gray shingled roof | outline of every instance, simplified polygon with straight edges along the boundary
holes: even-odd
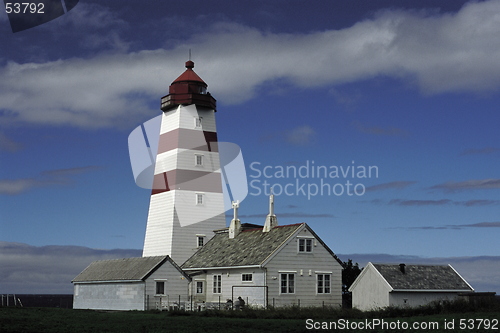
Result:
[[[274,252],[296,231],[305,224],[303,223],[290,225],[280,226],[274,228],[269,232],[262,232],[262,228],[244,230],[237,235],[234,239],[230,239],[227,232],[217,234],[182,265],[183,269],[196,268],[223,267],[257,265],[261,265]]]
[[[403,275],[399,264],[372,264],[391,286],[394,290],[448,290],[472,290],[465,280],[450,266],[436,265],[405,265],[405,272]]]
[[[121,259],[107,260],[93,261],[87,268],[74,278],[72,282],[110,281],[121,280],[121,281],[134,280],[143,280],[161,264],[168,259],[168,256],[156,256],[152,257],[128,258]]]

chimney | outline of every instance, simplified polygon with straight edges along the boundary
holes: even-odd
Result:
[[[239,205],[239,201],[234,201],[233,200],[232,205],[234,211],[234,215],[233,218],[230,223],[229,230],[229,238],[232,239],[234,238],[240,233],[241,229],[241,223],[237,216],[238,212]]]
[[[264,226],[262,231],[264,232],[268,232],[273,228],[279,225],[278,224],[278,223],[276,215],[274,213],[274,196],[272,193],[272,189],[271,187],[270,202],[269,209],[269,213],[266,218]]]
[[[400,271],[403,273],[401,274],[405,274],[405,266],[407,266],[403,263],[401,263],[400,265],[399,263]]]

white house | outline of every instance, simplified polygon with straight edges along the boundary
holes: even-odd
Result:
[[[74,299],[73,308],[78,309],[125,310],[143,310],[164,308],[168,304],[175,306],[179,301],[184,301],[188,291],[189,284],[191,280],[169,256],[155,256],[153,257],[127,258],[112,260],[104,260],[92,262],[86,269],[73,279],[74,287]],[[175,299],[168,299],[175,289]],[[181,294],[184,298],[180,299]]]
[[[390,306],[406,307],[413,307],[423,305],[438,300],[453,300],[461,293],[475,291],[460,274],[450,265],[421,265],[389,264],[376,264],[369,262],[348,290],[352,292],[352,301],[353,307],[363,310],[368,310]]]
[[[249,304],[255,306],[280,306],[289,305],[312,306],[342,306],[341,285],[342,263],[329,248],[306,223],[272,227],[268,232],[263,226],[243,224],[240,231],[231,239],[228,228],[219,230],[211,240],[182,265],[182,269],[192,277],[190,292],[196,304],[204,303],[215,308],[221,302],[225,303],[227,299],[235,300],[240,296]]]

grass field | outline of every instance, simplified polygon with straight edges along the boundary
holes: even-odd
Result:
[[[346,332],[406,332],[403,326],[413,327],[414,323],[420,327],[427,325],[427,329],[419,329],[418,332],[500,332],[500,310],[497,306],[472,310],[458,304],[451,308],[441,307],[422,308],[418,310],[385,309],[380,311],[364,312],[353,310],[339,310],[315,308],[300,309],[296,308],[269,310],[225,311],[207,311],[194,313],[184,312],[110,312],[48,308],[22,308],[6,307],[0,308],[0,333],[19,333],[23,332],[44,333],[63,333],[104,332],[130,333],[152,332],[262,332],[312,332],[308,327],[325,328],[333,328],[331,323],[344,326]],[[381,325],[361,330],[353,328],[375,322],[382,319],[386,326],[384,330]],[[485,329],[488,322],[489,329]]]

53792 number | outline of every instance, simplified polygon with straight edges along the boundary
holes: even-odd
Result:
[[[17,14],[21,13],[42,14],[44,13],[44,3],[21,3],[16,2],[12,3],[5,3],[6,14],[7,13],[8,14],[12,13]]]

